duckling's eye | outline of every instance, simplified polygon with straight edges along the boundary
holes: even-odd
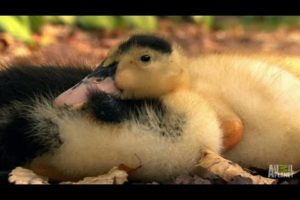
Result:
[[[151,58],[149,55],[145,54],[146,55],[142,55],[140,58],[141,61],[144,62],[148,62],[152,59]]]

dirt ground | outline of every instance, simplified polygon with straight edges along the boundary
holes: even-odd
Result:
[[[168,20],[160,20],[158,30],[156,33],[166,37],[171,40],[177,42],[185,51],[187,55],[194,56],[206,53],[220,52],[263,52],[273,54],[300,55],[300,27],[292,28],[280,28],[271,32],[255,30],[246,30],[240,27],[233,27],[222,30],[209,30],[200,25],[186,22],[182,23],[178,23]],[[101,30],[97,31],[85,31],[79,28],[62,25],[45,25],[39,33],[33,36],[35,41],[37,41],[37,45],[33,47],[28,47],[23,43],[14,39],[8,34],[0,33],[0,56],[2,60],[11,58],[12,56],[25,55],[31,55],[40,52],[51,52],[60,55],[67,52],[80,55],[83,58],[95,60],[101,60],[106,54],[109,49],[120,41],[136,31],[125,29],[110,31]]]
[[[103,59],[110,48],[129,36],[131,34],[137,32],[130,30],[122,30],[108,31],[102,30],[90,32],[78,28],[61,25],[45,25],[39,33],[33,36],[38,45],[30,47],[21,42],[14,39],[9,35],[4,33],[0,33],[0,62],[8,62],[12,60],[17,56],[29,56],[32,63],[53,63],[53,58],[66,62],[73,63],[65,60],[67,58],[74,57],[78,60],[84,61],[88,65],[96,65]],[[176,41],[185,51],[190,56],[196,56],[202,54],[217,52],[219,53],[226,52],[263,52],[273,54],[296,55],[300,55],[300,28],[288,29],[281,29],[271,32],[255,31],[245,30],[239,27],[235,27],[224,30],[208,30],[198,25],[190,23],[178,23],[167,20],[160,20],[157,34],[164,36],[173,41]],[[176,184],[224,184],[224,181],[217,179],[211,180],[205,179],[195,176],[180,176],[173,182]],[[278,184],[300,184],[299,177],[293,179],[282,179]],[[243,179],[238,179],[228,184],[234,184],[238,183],[247,184],[247,180]],[[263,175],[267,175],[266,171],[257,170],[252,172]],[[154,182],[148,184],[159,184]]]

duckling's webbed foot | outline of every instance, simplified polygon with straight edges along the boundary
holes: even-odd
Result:
[[[237,119],[222,119],[220,128],[222,129],[223,133],[223,145],[224,151],[228,151],[237,145],[242,140],[244,132],[244,127],[241,121]]]

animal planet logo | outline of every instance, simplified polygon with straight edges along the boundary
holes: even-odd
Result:
[[[290,164],[271,164],[270,166],[269,164],[269,168],[268,177],[271,178],[293,178],[293,176],[296,172],[293,171],[293,166]]]

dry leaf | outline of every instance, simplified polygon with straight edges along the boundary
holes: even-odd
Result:
[[[135,154],[135,155],[137,158],[139,162],[139,165],[136,167],[130,167],[124,164],[123,163],[118,166],[118,169],[126,171],[128,173],[130,173],[142,167],[142,163],[140,157],[139,159],[138,155]]]
[[[128,175],[126,171],[118,169],[118,167],[114,167],[106,174],[95,177],[87,177],[77,182],[62,182],[59,184],[123,184],[128,181],[127,178]]]
[[[40,176],[36,174],[31,170],[20,167],[18,167],[11,171],[11,172],[9,175],[9,182],[15,184],[48,184],[48,178]]]
[[[275,184],[277,181],[274,179],[267,178],[260,176],[259,175],[255,176],[249,173],[244,170],[238,165],[237,164],[225,159],[219,155],[209,150],[207,150],[202,152],[201,160],[199,162],[197,166],[200,166],[217,175],[224,179],[225,181],[230,182],[238,177],[241,178],[247,178],[251,180],[252,184]]]

